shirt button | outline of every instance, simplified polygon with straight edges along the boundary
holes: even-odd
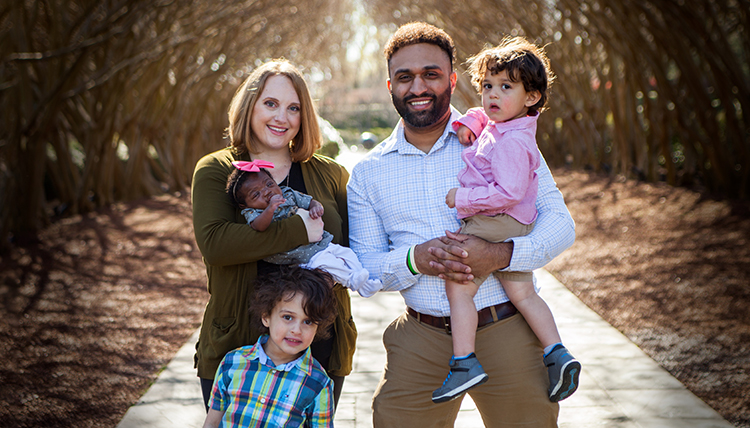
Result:
[[[265,398],[261,398],[260,402],[263,404],[267,403],[266,402],[266,399]]]

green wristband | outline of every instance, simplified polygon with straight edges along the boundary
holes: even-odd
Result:
[[[414,257],[413,255],[416,245],[412,245],[407,252],[407,266],[412,274],[415,275],[422,273],[417,269],[416,263],[414,261]]]

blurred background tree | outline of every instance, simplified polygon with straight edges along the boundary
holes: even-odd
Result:
[[[9,237],[31,235],[57,216],[84,212],[120,200],[185,189],[190,183],[193,166],[202,155],[225,145],[226,108],[237,86],[253,68],[269,58],[286,57],[305,71],[322,115],[341,131],[348,146],[365,130],[383,139],[397,120],[385,89],[386,72],[381,47],[398,25],[418,19],[444,28],[457,42],[459,84],[453,105],[462,110],[480,103],[464,72],[464,61],[487,44],[497,44],[505,35],[520,35],[545,46],[558,79],[552,90],[551,109],[540,118],[538,142],[550,165],[592,169],[627,177],[693,187],[719,197],[747,199],[750,181],[750,123],[743,112],[750,111],[750,40],[748,25],[750,0],[467,0],[459,3],[442,0],[232,0],[216,1],[182,0],[37,0],[1,0],[0,5],[0,205],[0,247],[9,245]]]
[[[663,180],[672,185],[696,186],[721,197],[747,198],[750,190],[750,122],[744,112],[750,112],[750,0],[598,0],[523,0],[447,2],[439,0],[404,1],[382,0],[367,3],[370,16],[391,33],[398,25],[414,20],[422,20],[443,28],[455,39],[460,63],[487,44],[498,44],[505,35],[521,35],[545,47],[558,79],[552,90],[550,111],[540,117],[538,139],[541,150],[550,164],[594,169],[652,181]],[[469,105],[479,105],[479,100],[464,74],[458,88],[458,99]],[[459,73],[466,68],[459,63]]]
[[[199,1],[195,0],[3,1],[0,5],[0,107],[3,111],[0,132],[0,230],[3,244],[7,245],[7,236],[32,234],[56,215],[78,214],[114,202],[167,191],[184,190],[189,184],[195,162],[205,154],[227,144],[222,140],[229,100],[244,77],[265,60],[283,56],[297,64],[311,81],[321,81],[339,71],[345,44],[350,34],[347,1],[293,0]]]

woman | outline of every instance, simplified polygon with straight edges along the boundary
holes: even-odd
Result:
[[[258,274],[279,268],[260,259],[319,239],[324,228],[334,236],[333,243],[348,246],[348,227],[346,197],[347,170],[330,159],[314,153],[322,145],[316,112],[308,89],[300,72],[286,60],[273,60],[256,69],[239,88],[230,104],[228,134],[231,142],[230,146],[203,157],[196,165],[192,183],[192,196],[194,233],[207,269],[209,300],[204,315],[195,360],[206,406],[217,367],[226,353],[240,346],[254,344],[259,334],[250,325],[247,307],[254,281]],[[234,168],[231,161],[250,161],[257,159],[269,161],[276,165],[270,171],[275,181],[312,196],[325,207],[323,219],[312,220],[303,209],[299,214],[273,224],[263,233],[248,227],[239,209],[233,206],[225,192],[227,177]],[[338,402],[344,377],[350,373],[357,332],[352,319],[348,290],[336,283],[334,290],[338,302],[338,314],[333,326],[331,340],[313,343],[313,355],[324,367],[334,381],[334,399]]]

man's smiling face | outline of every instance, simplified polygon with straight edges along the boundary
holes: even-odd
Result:
[[[417,128],[427,127],[436,123],[447,114],[450,114],[450,101],[452,93],[455,87],[456,77],[447,54],[436,45],[423,43],[403,47],[394,53],[389,63],[389,77],[388,85],[394,106],[400,115],[407,124]]]

